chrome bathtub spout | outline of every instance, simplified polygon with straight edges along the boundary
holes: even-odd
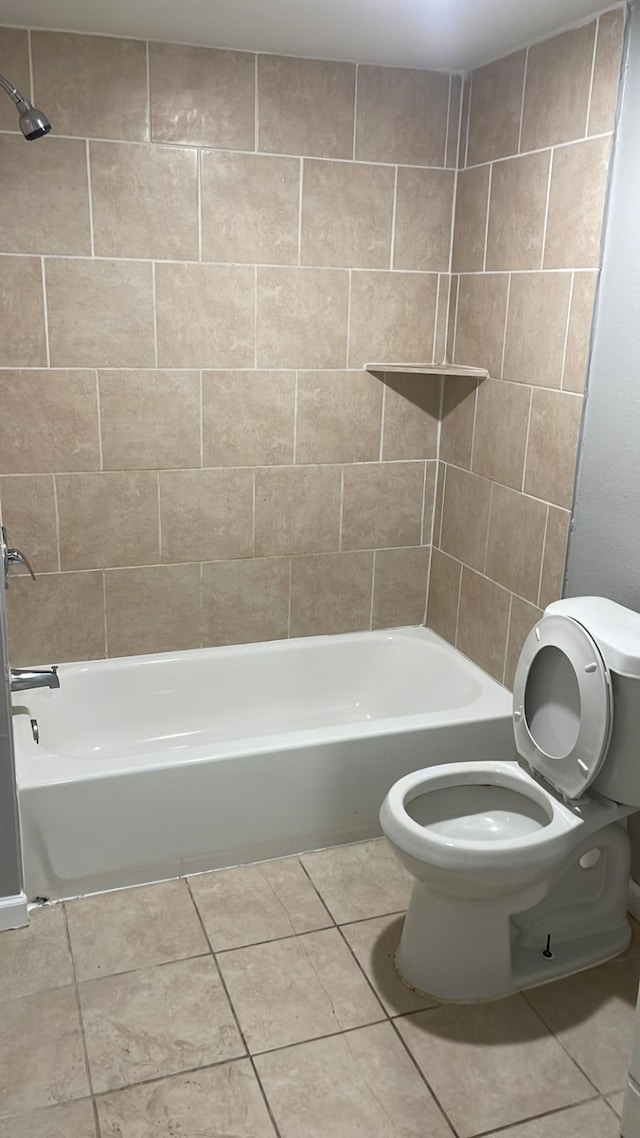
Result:
[[[56,689],[60,687],[57,665],[47,669],[11,669],[10,678],[11,692],[27,690],[45,687]]]

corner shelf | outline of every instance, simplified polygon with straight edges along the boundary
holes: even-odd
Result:
[[[427,363],[422,364],[410,363],[405,364],[399,363],[367,363],[364,369],[370,372],[409,373],[415,374],[453,376],[478,378],[483,379],[488,378],[489,373],[487,369],[463,365]]]

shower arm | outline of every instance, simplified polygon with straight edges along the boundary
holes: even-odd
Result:
[[[32,104],[22,94],[4,75],[0,74],[0,86],[9,96],[15,103],[19,110],[28,109]]]

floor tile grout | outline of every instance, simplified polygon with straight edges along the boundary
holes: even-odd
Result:
[[[233,1016],[240,1037],[248,1057],[268,1115],[277,1138],[281,1138],[281,1134],[252,1055],[248,1046],[246,1037],[241,1025],[240,1019],[230,994],[221,969],[214,952],[211,943],[202,915],[199,910],[192,892],[189,880],[185,879],[187,888],[201,925],[202,930],[211,951],[219,979]]]
[[[66,904],[63,904],[62,909],[67,946],[70,958],[72,971],[74,996],[79,1024],[84,1063],[96,1134],[100,1138],[101,1130],[94,1092],[92,1075],[84,1024],[77,977],[75,956],[74,956],[67,914]]]
[[[439,1099],[439,1098],[410,1048],[408,1044],[400,1033],[394,1020],[390,1021],[395,1034],[411,1061],[417,1072],[447,1123],[451,1129],[455,1138],[459,1138],[459,1131],[454,1125]]]
[[[527,990],[522,990],[521,994],[527,1005],[536,1016],[550,1034],[556,1041],[564,1053],[593,1088],[598,1095],[603,1093],[596,1085],[593,1080],[583,1068],[574,1056],[568,1051],[559,1035],[552,1030],[542,1014],[530,1001],[527,994]]]

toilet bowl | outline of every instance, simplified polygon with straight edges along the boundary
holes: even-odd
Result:
[[[397,971],[409,987],[444,1000],[489,1000],[586,968],[625,950],[631,937],[626,911],[630,856],[625,819],[640,807],[640,778],[636,741],[640,726],[640,616],[599,598],[584,598],[552,605],[524,643],[514,686],[514,736],[520,760],[487,762],[468,760],[421,769],[400,779],[390,790],[380,809],[381,827],[396,854],[415,880],[396,960]],[[597,637],[577,619],[596,627]]]

